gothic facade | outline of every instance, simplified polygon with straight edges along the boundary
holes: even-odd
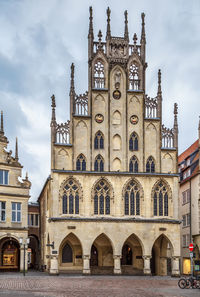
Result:
[[[125,273],[136,274],[179,275],[180,241],[180,222],[178,216],[178,184],[177,161],[178,139],[177,110],[177,104],[174,105],[174,125],[172,129],[166,128],[162,122],[162,105],[161,70],[158,71],[158,88],[156,96],[152,98],[146,95],[145,85],[147,64],[146,57],[145,17],[142,12],[142,28],[140,42],[137,42],[137,34],[133,35],[133,44],[129,39],[127,11],[125,11],[125,28],[123,37],[115,37],[111,35],[110,18],[110,8],[107,9],[107,29],[105,41],[102,40],[102,32],[98,32],[98,41],[94,41],[92,8],[90,8],[88,43],[88,91],[81,95],[76,94],[74,84],[75,66],[71,65],[70,108],[70,120],[64,123],[58,124],[56,120],[56,103],[54,94],[52,98],[51,143],[51,172],[44,186],[38,199],[41,213],[41,257],[42,263],[50,273],[68,272],[99,273],[113,273],[118,274]]]

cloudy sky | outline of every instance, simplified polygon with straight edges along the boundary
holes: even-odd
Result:
[[[93,6],[95,38],[100,28],[105,37],[106,27],[106,10],[108,5],[111,9],[111,33],[115,36],[122,36],[124,31],[124,10],[128,9],[129,30],[130,40],[135,32],[140,36],[141,28],[141,11],[146,13],[147,60],[148,64],[146,82],[148,95],[154,97],[157,89],[157,72],[160,67],[162,74],[163,108],[163,121],[166,126],[171,128],[173,124],[173,103],[177,101],[179,108],[179,154],[197,139],[198,133],[198,118],[200,114],[199,102],[200,94],[200,0],[113,0],[107,1],[89,0],[0,0],[0,109],[4,111],[5,132],[10,141],[9,148],[14,150],[16,135],[19,140],[19,153],[20,161],[24,165],[23,174],[28,171],[32,186],[31,192],[32,200],[36,200],[46,179],[50,172],[50,119],[51,115],[50,96],[54,93],[56,97],[58,122],[65,122],[69,117],[69,93],[70,67],[71,63],[75,62],[75,82],[77,94],[85,92],[87,88],[87,44],[89,5]]]

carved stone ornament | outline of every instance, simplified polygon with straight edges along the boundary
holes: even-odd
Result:
[[[119,100],[121,97],[121,93],[117,88],[113,93],[113,97],[114,99]]]
[[[138,117],[136,115],[132,115],[130,118],[131,125],[132,123],[134,125],[138,123]]]
[[[101,114],[96,114],[95,119],[96,122],[98,123],[102,123],[104,120],[104,116]]]

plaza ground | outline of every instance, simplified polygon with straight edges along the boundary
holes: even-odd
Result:
[[[200,296],[200,289],[180,289],[177,284],[178,278],[164,277],[126,276],[97,276],[67,275],[65,274],[57,276],[50,276],[46,273],[34,272],[29,272],[25,277],[20,273],[0,273],[0,297],[59,297],[164,297],[181,297]]]

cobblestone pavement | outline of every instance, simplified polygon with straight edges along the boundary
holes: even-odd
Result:
[[[43,273],[28,273],[25,277],[19,273],[4,273],[0,273],[0,297],[164,297],[181,297],[200,296],[200,289],[187,289],[181,290],[177,285],[178,279],[167,277],[150,277],[128,276],[75,276],[67,275],[53,276]]]

